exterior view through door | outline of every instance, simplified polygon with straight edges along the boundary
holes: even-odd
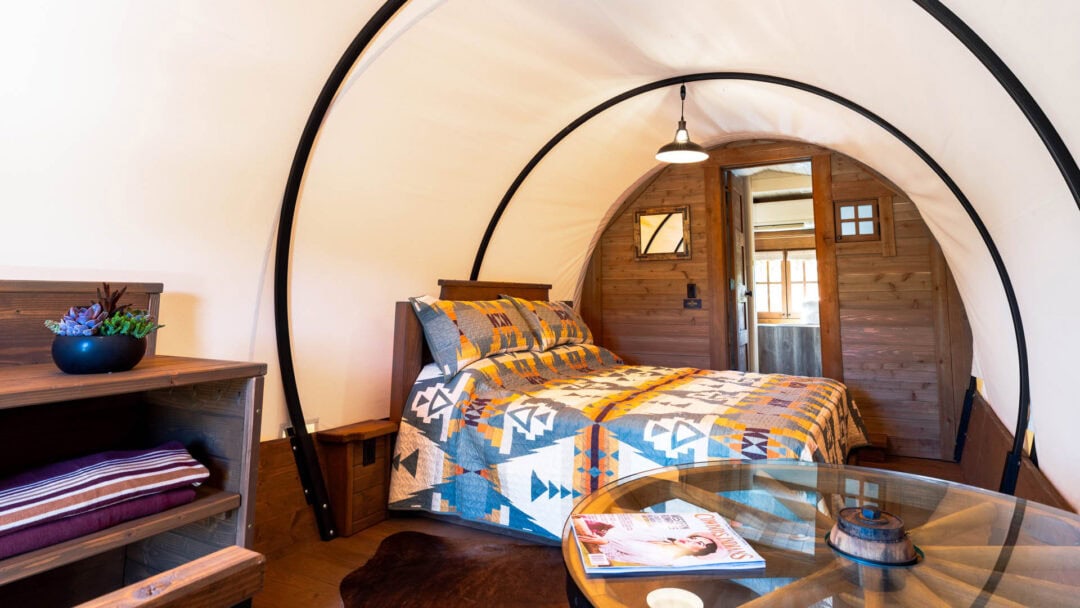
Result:
[[[735,325],[749,337],[749,366],[736,369],[807,376],[822,376],[820,330],[818,304],[819,298],[815,244],[813,194],[810,161],[744,168],[727,171],[725,175],[732,220],[732,252],[733,268]],[[743,337],[737,334],[733,344],[742,349]],[[752,294],[748,307],[746,293]]]

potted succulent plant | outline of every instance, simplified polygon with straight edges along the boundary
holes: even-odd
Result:
[[[51,351],[54,362],[62,371],[72,374],[83,374],[131,370],[142,358],[146,349],[146,336],[163,326],[156,323],[153,317],[144,311],[131,308],[130,304],[118,305],[119,300],[126,291],[126,286],[114,293],[107,282],[102,284],[103,289],[97,289],[98,300],[85,307],[73,307],[58,321],[51,320],[45,321],[45,326],[56,334]]]

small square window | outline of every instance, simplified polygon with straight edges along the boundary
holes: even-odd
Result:
[[[876,240],[880,239],[879,219],[876,200],[864,201],[847,201],[834,203],[837,241],[847,242]]]

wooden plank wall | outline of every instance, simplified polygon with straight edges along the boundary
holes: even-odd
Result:
[[[829,346],[839,352],[826,375],[846,381],[872,432],[888,435],[890,452],[900,455],[952,459],[956,423],[971,367],[971,338],[961,302],[941,253],[913,203],[887,180],[851,158],[800,143],[799,153],[815,159],[815,172],[825,167],[820,184],[832,195],[814,203],[820,207],[836,200],[877,200],[881,221],[881,241],[845,243],[819,232],[834,253],[818,260],[822,274],[835,267],[840,332]],[[707,258],[709,250],[724,251],[708,237],[705,172],[700,165],[672,165],[662,170],[656,179],[616,215],[600,240],[583,282],[582,313],[595,332],[599,343],[624,356],[629,363],[710,367],[710,351],[724,346],[713,343],[724,332],[709,333],[710,312],[715,307],[709,293],[724,293],[709,284],[710,269],[718,282],[727,280]],[[643,262],[634,260],[633,225],[635,208],[690,205],[694,256],[689,261]],[[711,153],[723,167],[770,163],[776,155],[792,157],[791,144],[773,142],[735,143]],[[703,310],[683,310],[682,299],[690,282],[697,283]],[[820,227],[831,227],[832,208],[816,209]]]
[[[994,491],[999,489],[1006,457],[1012,448],[1013,436],[982,397],[977,392],[973,403],[966,441],[960,463],[965,483]],[[1022,458],[1016,491],[1017,496],[1066,510],[1076,512],[1075,508],[1067,502],[1040,470],[1026,456]]]
[[[952,396],[951,390],[943,390],[942,380],[951,387],[952,378],[942,375],[949,353],[938,354],[939,332],[948,332],[948,324],[939,329],[935,314],[941,294],[935,292],[935,280],[945,280],[939,273],[948,271],[929,231],[913,203],[853,160],[838,154],[833,154],[833,200],[877,199],[885,222],[881,233],[892,232],[895,241],[838,242],[836,247],[844,377],[871,433],[888,434],[889,451],[900,455],[933,458],[952,457],[953,436],[942,432],[942,395]],[[965,371],[970,374],[970,358]],[[953,411],[951,400],[946,409]]]
[[[601,238],[594,260],[600,259],[600,270],[586,279],[589,301],[582,312],[597,332],[597,341],[622,356],[628,363],[709,368],[709,329],[708,316],[711,304],[707,291],[707,227],[702,167],[698,165],[671,165],[664,170],[642,193],[617,216]],[[689,205],[691,225],[691,258],[687,260],[637,261],[634,257],[634,212],[640,208],[675,206]],[[682,301],[686,296],[688,283],[696,283],[703,306],[700,310],[682,309]]]
[[[272,559],[288,551],[294,544],[320,539],[312,508],[306,502],[289,439],[278,439],[261,443],[256,494],[254,536],[252,549]]]
[[[798,230],[790,230],[770,232],[760,232],[755,235],[755,251],[773,251],[815,248],[815,238],[813,229],[800,229]]]
[[[0,365],[18,365],[50,362],[53,333],[43,326],[45,320],[58,320],[73,306],[88,306],[97,300],[96,289],[101,288],[101,283],[89,282],[27,281],[0,281],[0,334],[4,337],[0,344]],[[158,313],[162,283],[112,283],[111,287],[116,291],[125,286],[127,290],[119,303],[146,310],[156,317]],[[147,355],[155,354],[156,332],[147,336]]]
[[[273,559],[288,553],[296,544],[316,541],[320,538],[312,507],[306,502],[289,439],[284,438],[262,442],[260,446],[252,549]],[[354,525],[347,532],[354,532],[384,518],[387,501],[389,464],[393,451],[393,435],[384,435],[376,438],[376,462],[371,465],[357,467],[348,472],[356,477],[353,486],[362,497],[348,501],[339,496],[331,495],[336,507],[346,502],[353,503],[354,512],[349,514]],[[326,449],[329,444],[320,440],[317,433],[315,445],[324,475],[328,481],[328,490],[332,493],[346,484],[330,484],[336,473],[332,450]],[[362,450],[362,442],[342,444],[345,449]],[[335,510],[335,521],[346,515]],[[370,483],[373,477],[378,477],[376,484]],[[346,529],[338,523],[339,530]],[[371,488],[378,485],[377,492]]]

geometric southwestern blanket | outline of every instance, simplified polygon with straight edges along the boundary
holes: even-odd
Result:
[[[560,538],[565,520],[576,502],[605,483],[649,469],[709,460],[778,458],[842,464],[849,449],[867,444],[865,428],[843,384],[829,379],[724,371],[623,365],[618,357],[600,346],[585,344],[497,355],[472,363],[446,382],[432,364],[422,371],[410,395],[400,426],[392,467],[390,508],[448,514],[553,540]]]

